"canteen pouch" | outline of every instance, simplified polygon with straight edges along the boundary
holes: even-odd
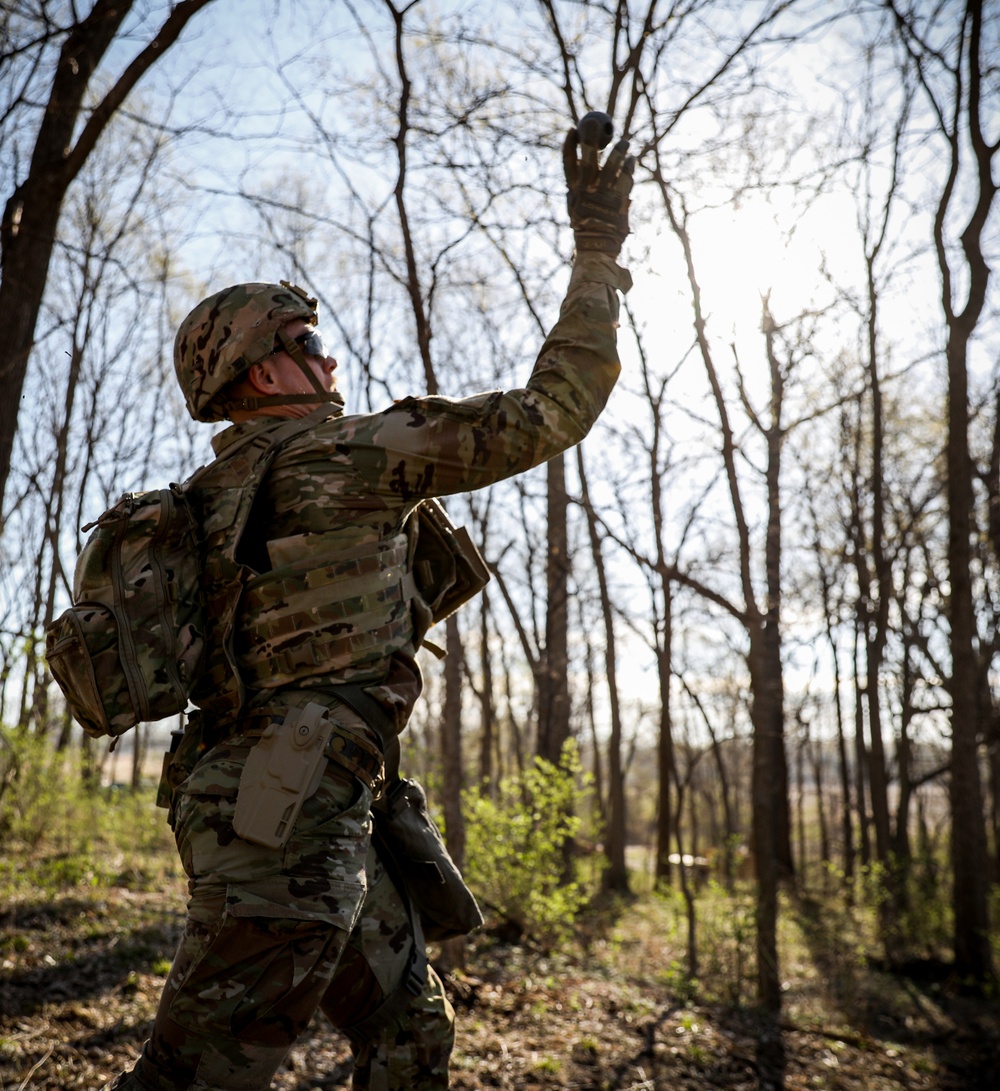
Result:
[[[234,832],[244,840],[274,849],[281,849],[286,844],[303,803],[317,791],[327,761],[326,750],[333,728],[324,707],[311,702],[301,709],[291,709],[281,722],[269,724],[248,755],[240,780],[233,822]]]
[[[413,779],[399,779],[373,808],[375,845],[391,874],[402,883],[418,915],[425,937],[430,940],[439,941],[467,934],[482,924],[484,919],[474,896],[451,857],[436,825],[428,812],[426,796],[421,785]]]

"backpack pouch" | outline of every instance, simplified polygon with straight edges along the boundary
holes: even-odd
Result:
[[[137,722],[136,712],[118,653],[118,629],[114,613],[100,603],[82,603],[68,609],[50,626],[46,634],[46,656],[51,673],[65,695],[71,713],[87,734],[94,738],[121,735]]]

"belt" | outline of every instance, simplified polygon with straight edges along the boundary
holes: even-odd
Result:
[[[324,750],[325,757],[346,769],[360,780],[377,796],[384,780],[384,759],[381,750],[361,736],[339,725],[331,718],[332,732]],[[249,713],[234,733],[247,738],[259,738],[270,724],[283,721],[290,710],[290,706],[265,706]]]

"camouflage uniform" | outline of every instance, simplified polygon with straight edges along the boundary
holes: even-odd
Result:
[[[376,1010],[403,977],[415,937],[408,910],[371,847],[371,790],[331,760],[316,793],[305,802],[286,847],[277,851],[245,842],[233,833],[232,819],[240,775],[260,724],[311,701],[328,707],[336,724],[365,747],[382,746],[380,734],[337,699],[337,686],[361,684],[399,731],[420,691],[414,629],[405,595],[361,596],[369,610],[295,608],[303,574],[336,569],[396,538],[419,500],[480,488],[538,465],[583,439],[603,408],[618,376],[616,289],[627,287],[626,275],[609,255],[589,252],[578,255],[559,320],[546,340],[525,388],[456,400],[433,396],[403,399],[381,413],[344,416],[332,411],[279,452],[260,491],[247,565],[263,574],[257,596],[252,579],[240,607],[228,653],[211,630],[205,681],[195,699],[203,710],[207,747],[175,793],[174,828],[190,887],[188,923],[163,994],[151,1036],[133,1073],[115,1086],[148,1090],[266,1088],[286,1053],[318,1008],[350,1036],[356,1057],[354,1087],[395,1091],[446,1088],[454,1014],[432,969],[401,1010],[374,1036],[352,1034],[350,1026]],[[229,428],[213,440],[217,454],[253,431],[274,429],[281,421],[262,415]],[[235,658],[246,693],[236,703],[226,657]],[[212,527],[211,495],[202,518]]]

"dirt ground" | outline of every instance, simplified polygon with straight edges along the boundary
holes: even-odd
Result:
[[[885,981],[884,1003],[877,987],[856,994],[855,1010],[833,1010],[814,1001],[825,985],[813,966],[789,966],[785,1012],[779,1024],[767,1023],[747,1008],[683,1001],[666,985],[671,979],[651,933],[626,940],[590,942],[589,953],[554,960],[484,935],[471,944],[465,972],[447,976],[459,1026],[451,1086],[461,1089],[613,1089],[689,1091],[765,1089],[851,1091],[983,1091],[1000,1089],[1000,1005],[965,998],[949,986],[945,967],[922,967],[923,976]],[[0,908],[0,1091],[97,1089],[136,1056],[149,1026],[182,922],[182,890],[143,892],[113,888],[22,901]],[[291,1053],[273,1085],[285,1091],[350,1087],[351,1059],[345,1041],[319,1019]]]

